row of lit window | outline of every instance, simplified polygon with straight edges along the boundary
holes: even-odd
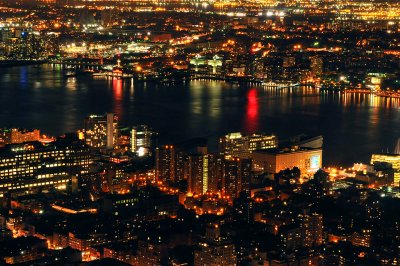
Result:
[[[23,185],[19,185],[15,186],[15,184],[7,183],[9,184],[0,184],[0,188],[7,188],[11,190],[20,189],[22,188],[35,187],[49,185],[63,183],[65,183],[69,181],[69,179],[61,179],[63,180],[52,181],[37,183],[27,184]]]

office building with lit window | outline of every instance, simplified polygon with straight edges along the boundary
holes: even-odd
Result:
[[[34,193],[39,189],[54,187],[58,189],[66,189],[67,184],[71,182],[77,175],[87,173],[89,166],[92,162],[89,147],[80,141],[65,139],[59,139],[56,141],[45,145],[38,142],[32,142],[20,144],[10,144],[0,149],[0,196],[3,196],[5,192],[20,192]]]
[[[274,135],[255,134],[246,136],[239,133],[230,133],[220,138],[219,145],[219,149],[221,154],[227,158],[237,157],[242,158],[250,158],[252,152],[256,150],[265,149],[276,148],[278,143],[278,138]]]
[[[107,113],[105,116],[93,115],[90,116],[85,119],[85,143],[94,148],[111,150],[117,146],[118,134],[118,118],[112,113]]]
[[[154,134],[155,133],[151,131],[149,127],[145,125],[140,125],[142,126],[133,127],[131,130],[130,149],[132,153],[136,153],[139,157],[144,156],[149,154],[151,150],[152,146],[152,138]]]

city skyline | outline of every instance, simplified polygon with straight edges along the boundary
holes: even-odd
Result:
[[[400,5],[398,1],[368,0],[276,0],[238,1],[225,0],[199,1],[178,0],[164,1],[110,0],[0,0],[0,265],[252,266],[327,265],[400,265]]]

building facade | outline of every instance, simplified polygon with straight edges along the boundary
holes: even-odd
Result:
[[[92,115],[85,119],[85,143],[94,148],[107,149],[111,150],[117,146],[118,134],[118,118],[112,113],[108,113],[104,116]]]
[[[257,151],[255,151],[252,155],[254,162],[254,170],[263,172],[268,173],[277,173],[282,170],[289,169],[296,167],[300,169],[302,175],[309,175],[314,173],[322,167],[322,149],[315,149],[299,148],[298,146],[289,148]]]
[[[34,191],[39,188],[52,187],[59,189],[66,189],[67,184],[72,181],[72,177],[81,174],[87,173],[92,160],[89,147],[80,141],[73,141],[65,139],[61,139],[46,145],[36,142],[32,142],[20,144],[10,144],[0,149],[0,196],[9,191]]]
[[[239,133],[230,133],[220,138],[219,144],[219,148],[220,152],[224,157],[229,158],[235,157],[244,158],[251,158],[251,153],[257,150],[275,148],[277,147],[278,140],[276,136],[274,135],[255,134],[246,136]]]
[[[373,154],[371,158],[371,164],[375,164],[380,162],[383,163],[388,163],[393,166],[392,167],[394,171],[394,181],[393,185],[398,187],[399,185],[400,187],[400,154]]]

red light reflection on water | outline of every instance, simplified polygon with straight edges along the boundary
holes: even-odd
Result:
[[[118,117],[122,117],[123,111],[122,100],[123,84],[123,80],[121,79],[113,78],[112,85],[113,94],[114,106],[114,112]]]
[[[253,133],[257,132],[259,127],[258,123],[259,113],[259,104],[258,99],[257,92],[256,88],[251,88],[247,93],[247,104],[246,108],[245,127],[247,133]]]

